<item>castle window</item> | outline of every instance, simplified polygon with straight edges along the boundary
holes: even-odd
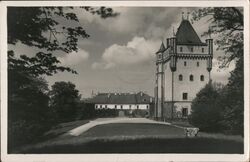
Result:
[[[107,105],[105,105],[106,110],[107,109]]]
[[[184,62],[184,66],[188,65],[187,64],[185,60]]]
[[[193,52],[193,47],[191,47],[191,52]]]
[[[183,50],[182,46],[181,48],[180,46],[180,52],[184,51]]]
[[[123,109],[123,105],[121,105],[121,109]]]
[[[182,117],[187,117],[188,113],[188,109],[186,108],[182,108]]]
[[[114,108],[117,109],[117,105],[115,105]]]
[[[182,95],[183,100],[187,100],[188,96],[188,93],[183,93],[183,97]]]
[[[98,105],[96,105],[95,108],[98,108]]]
[[[194,79],[193,75],[190,75],[189,79],[190,77],[190,81],[193,81]]]
[[[179,77],[179,81],[182,81],[183,79],[183,77],[180,73]]]
[[[129,109],[131,109],[131,105],[129,105]]]
[[[139,105],[137,105],[137,109],[139,109]]]
[[[204,53],[204,48],[202,48],[202,53]]]
[[[197,67],[199,67],[199,62],[197,62]]]
[[[200,77],[200,81],[204,81],[204,75],[201,75]]]

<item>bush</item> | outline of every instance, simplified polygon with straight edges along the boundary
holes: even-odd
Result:
[[[200,130],[208,132],[219,132],[222,128],[220,122],[222,119],[221,109],[222,111],[220,104],[220,95],[218,89],[216,89],[216,86],[211,83],[209,83],[198,93],[196,97],[192,102],[191,108],[192,112],[190,116],[189,117],[189,122],[193,125],[200,128]]]

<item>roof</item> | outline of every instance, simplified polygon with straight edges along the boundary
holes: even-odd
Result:
[[[152,97],[142,92],[138,92],[140,93],[105,93],[100,93],[98,94],[92,98],[88,99],[85,101],[86,103],[103,104],[148,104],[152,102]]]
[[[177,31],[176,36],[177,41],[177,45],[206,45],[206,44],[202,42],[192,26],[188,20],[182,20],[182,21]]]
[[[166,49],[163,43],[162,41],[162,43],[159,50],[156,52],[156,54],[161,53],[163,53]]]

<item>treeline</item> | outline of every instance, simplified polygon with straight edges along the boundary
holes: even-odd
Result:
[[[237,134],[244,135],[244,80],[243,61],[243,57],[236,62],[236,68],[232,71],[227,85],[223,86],[220,84],[213,83],[211,82],[204,87],[197,95],[197,97],[193,100],[192,105],[192,113],[189,117],[189,121],[195,126],[199,127],[201,131],[212,132],[219,132],[233,134]]]
[[[29,75],[24,75],[13,70],[9,70],[8,81],[9,79],[8,90],[8,145],[10,149],[17,146],[30,143],[39,141],[46,137],[43,136],[44,133],[59,123],[72,121],[76,119],[79,111],[83,106],[80,101],[80,96],[78,91],[73,83],[69,82],[57,82],[53,85],[51,90],[49,90],[47,82],[43,78],[37,77],[33,77]]]

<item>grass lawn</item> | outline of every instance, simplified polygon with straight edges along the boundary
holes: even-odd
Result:
[[[160,124],[139,124],[118,123],[112,124],[99,125],[76,137],[68,136],[58,138],[52,141],[31,147],[25,150],[20,151],[19,153],[83,153],[227,153],[225,154],[234,153],[243,153],[243,139],[237,136],[230,136],[201,133],[198,137],[190,138],[185,137],[183,129],[177,128],[172,126]]]

